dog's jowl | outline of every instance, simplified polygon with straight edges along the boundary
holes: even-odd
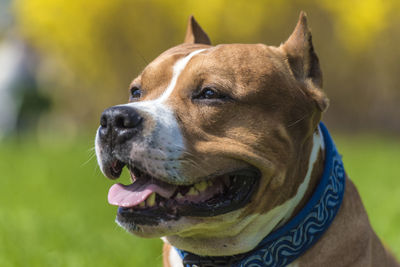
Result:
[[[167,50],[149,64],[131,84],[129,103],[110,107],[102,113],[96,137],[96,152],[99,165],[104,175],[112,179],[117,179],[126,165],[131,175],[131,185],[114,184],[109,190],[108,202],[119,207],[116,222],[131,233],[143,237],[161,237],[164,242],[164,266],[171,266],[352,266],[399,266],[377,237],[371,227],[356,188],[346,175],[341,157],[327,129],[320,121],[322,114],[328,107],[328,100],[322,89],[322,75],[317,55],[314,49],[305,14],[302,13],[294,30],[288,40],[278,47],[259,44],[227,44],[212,46],[207,35],[191,16],[184,43]]]

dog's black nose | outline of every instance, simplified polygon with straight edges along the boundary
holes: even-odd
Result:
[[[140,129],[143,119],[135,109],[131,107],[125,106],[114,106],[105,110],[102,114],[100,119],[100,123],[99,134],[100,138],[104,140],[111,140],[116,144],[122,144],[127,140],[135,136]]]

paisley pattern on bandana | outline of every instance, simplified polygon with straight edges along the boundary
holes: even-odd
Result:
[[[345,173],[342,161],[332,140],[326,127],[320,122],[320,128],[324,138],[326,152],[324,171],[321,180],[311,198],[304,208],[292,219],[283,226],[270,234],[263,240],[258,245],[255,249],[247,253],[230,257],[200,257],[188,252],[177,249],[178,253],[182,259],[189,256],[192,258],[198,258],[198,264],[186,264],[185,267],[200,266],[223,266],[246,267],[276,267],[285,266],[292,262],[300,256],[317,241],[328,228],[336,215],[341,205],[345,187]],[[218,265],[218,262],[225,262],[229,262],[229,265]],[[207,262],[205,265],[200,262]],[[240,259],[235,262],[235,258]]]

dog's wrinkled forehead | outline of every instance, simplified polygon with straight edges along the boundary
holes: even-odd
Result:
[[[282,89],[282,85],[288,82],[288,78],[283,78],[282,72],[289,73],[288,69],[282,62],[283,56],[281,51],[275,47],[263,45],[236,44],[234,45],[227,44],[215,46],[216,47],[198,44],[184,44],[170,49],[163,53],[147,66],[141,74],[131,83],[131,87],[137,86],[141,88],[142,94],[141,101],[154,100],[161,97],[168,87],[171,94],[180,94],[185,97],[198,87],[205,85],[209,85],[219,87],[228,91],[239,99],[243,97],[249,97],[253,95],[258,99],[259,93],[268,94],[268,84],[280,83]],[[258,91],[262,86],[263,92]],[[293,87],[288,84],[288,88]],[[174,84],[174,88],[170,87]]]
[[[131,82],[131,87],[139,87],[142,91],[143,94],[140,100],[154,100],[161,97],[168,88],[171,94],[178,83],[181,75],[192,61],[194,56],[204,51],[209,47],[205,45],[182,45],[170,49],[164,52],[148,65],[139,76]]]

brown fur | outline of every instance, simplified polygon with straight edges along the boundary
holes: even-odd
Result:
[[[308,160],[312,147],[313,134],[317,129],[322,113],[328,107],[328,101],[322,90],[322,76],[317,55],[314,50],[305,14],[302,13],[294,32],[284,44],[279,47],[268,46],[261,44],[233,44],[210,46],[209,38],[192,16],[189,20],[185,43],[168,50],[147,66],[140,76],[133,81],[132,85],[140,86],[144,94],[141,100],[149,100],[157,98],[167,86],[172,76],[171,66],[179,59],[200,48],[208,48],[191,60],[179,77],[177,84],[167,103],[173,109],[183,134],[186,151],[185,156],[181,159],[182,175],[187,178],[187,184],[198,182],[219,172],[224,173],[253,165],[260,170],[262,175],[258,190],[240,215],[238,221],[255,214],[259,216],[266,214],[274,208],[284,203],[295,195],[307,172]],[[315,245],[296,261],[300,266],[399,266],[383,247],[370,225],[358,193],[348,178],[343,203],[335,220],[326,233]],[[199,233],[186,236],[167,232],[166,239],[174,245],[183,248],[191,240],[196,241],[199,247],[211,255],[224,255],[223,246],[240,241],[234,237],[214,237],[197,229]],[[227,102],[222,105],[200,105],[188,100],[195,91],[204,86],[209,86],[231,97],[235,101]],[[322,174],[324,158],[320,151],[307,191],[296,208],[294,214],[307,202]],[[164,245],[164,266],[168,266],[169,245]],[[195,222],[218,223],[206,217]],[[141,234],[146,233],[146,229],[142,228]]]
[[[241,105],[235,105],[236,114],[228,113],[229,105],[226,111],[209,109],[205,112],[195,110],[203,113],[199,122],[196,116],[191,116],[190,106],[181,106],[177,113],[183,124],[190,123],[194,126],[182,128],[191,130],[185,133],[187,140],[197,140],[189,146],[192,146],[191,154],[199,156],[192,160],[205,159],[197,163],[207,169],[213,162],[218,162],[219,167],[222,163],[221,158],[240,158],[252,155],[251,162],[271,175],[271,179],[262,181],[260,188],[267,188],[259,191],[251,205],[254,209],[248,210],[248,213],[263,213],[280,204],[293,195],[301,182],[297,177],[304,177],[306,162],[300,162],[296,159],[306,157],[310,152],[310,137],[320,118],[319,114],[309,103],[310,99],[302,96],[302,94],[310,96],[316,103],[320,111],[327,109],[328,101],[320,89],[322,85],[322,74],[319,68],[319,63],[311,42],[311,35],[308,29],[305,15],[302,14],[294,32],[280,50],[260,45],[236,45],[218,46],[210,52],[209,57],[192,63],[192,69],[197,71],[197,77],[207,84],[208,80],[222,88],[240,88],[233,94],[241,101]],[[337,216],[325,235],[309,250],[295,262],[300,266],[399,266],[392,256],[384,248],[372,229],[358,193],[351,181],[348,178],[343,203]],[[308,200],[323,171],[323,155],[321,151],[307,191],[294,213],[296,213]],[[261,68],[253,69],[253,64],[245,63],[263,60],[263,56],[269,58],[270,64],[259,64]],[[201,69],[202,65],[212,69],[213,77],[202,76]],[[280,92],[264,88],[266,83],[270,88],[279,87],[287,87],[291,90]],[[257,125],[257,131],[268,134],[258,136],[251,132],[252,124]],[[230,141],[236,138],[247,141],[239,147]],[[232,72],[241,72],[242,79],[232,80]],[[263,169],[263,166],[270,166],[269,160],[274,162],[277,169]],[[188,87],[189,82],[181,81],[181,87]],[[277,103],[284,112],[277,113]],[[227,144],[222,152],[219,143]],[[241,92],[247,88],[252,88],[252,92]],[[235,165],[231,160],[225,164],[229,166]],[[165,253],[171,245],[164,244]],[[293,78],[300,82],[304,87],[294,82]],[[289,69],[281,63],[287,62]],[[282,166],[281,162],[287,162],[287,166]],[[186,115],[179,116],[180,111]],[[228,70],[226,66],[234,66]],[[241,154],[242,149],[247,152]],[[180,107],[178,102],[175,107]],[[286,169],[285,173],[279,172]]]

